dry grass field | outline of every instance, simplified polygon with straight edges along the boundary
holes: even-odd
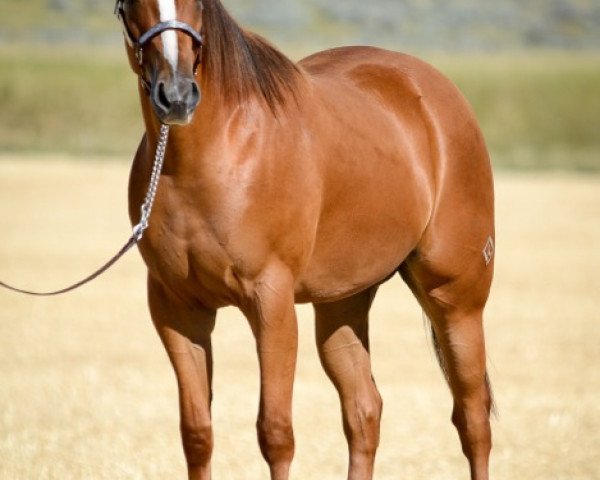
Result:
[[[0,291],[0,480],[54,479],[180,479],[186,477],[178,433],[178,414],[174,376],[150,322],[145,303],[145,272],[140,257],[134,252],[105,276],[76,293],[53,299],[32,299]],[[562,174],[501,174],[497,178],[498,234],[497,273],[486,322],[491,374],[501,417],[494,421],[493,480],[600,480],[600,177]],[[57,158],[21,159],[6,157],[0,160],[0,279],[30,288],[51,289],[81,278],[113,254],[129,234],[126,207],[127,163],[105,161],[74,163]],[[466,465],[450,420],[451,400],[428,343],[420,310],[401,280],[396,279],[383,286],[373,309],[371,331],[375,375],[385,403],[376,479],[467,479]],[[213,476],[219,480],[267,479],[267,472],[255,440],[254,421],[258,398],[258,370],[249,328],[236,310],[222,311],[215,334],[215,383],[214,420],[216,439]],[[315,349],[310,307],[301,306],[300,313],[301,346],[294,405],[297,449],[292,478],[299,480],[345,479],[346,455],[336,395],[319,366]]]

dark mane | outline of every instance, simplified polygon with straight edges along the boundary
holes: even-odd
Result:
[[[219,0],[204,0],[203,31],[205,46],[203,57],[207,79],[220,90],[226,102],[240,102],[256,94],[261,95],[272,110],[284,104],[289,96],[295,97],[300,73],[297,65],[259,36],[243,30],[228,13]]]

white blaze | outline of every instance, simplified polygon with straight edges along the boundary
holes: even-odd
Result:
[[[177,70],[178,62],[178,46],[177,33],[173,30],[162,32],[161,36],[163,47],[163,53],[166,59],[172,67],[174,72]],[[159,5],[160,21],[163,22],[177,19],[175,0],[158,0]]]

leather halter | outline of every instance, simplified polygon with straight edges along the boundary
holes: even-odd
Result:
[[[202,50],[204,43],[202,34],[187,23],[176,20],[172,20],[161,22],[153,26],[136,39],[133,35],[126,20],[124,6],[124,0],[117,0],[115,7],[115,14],[122,24],[124,35],[129,46],[134,49],[136,58],[141,71],[140,76],[140,80],[147,93],[151,92],[152,83],[145,78],[142,67],[144,62],[143,51],[144,47],[154,38],[164,32],[169,30],[180,31],[191,37],[198,47],[198,51],[193,69],[194,76],[202,60]]]

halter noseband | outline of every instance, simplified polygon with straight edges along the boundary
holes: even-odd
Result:
[[[173,30],[183,32],[192,38],[198,46],[198,51],[194,65],[193,72],[196,75],[198,67],[201,63],[202,48],[204,44],[202,34],[187,23],[176,20],[172,20],[161,22],[153,26],[145,32],[136,40],[130,30],[125,17],[124,4],[124,0],[117,0],[115,7],[115,14],[122,24],[125,37],[127,42],[134,50],[139,67],[142,67],[144,62],[143,53],[144,46],[157,36],[166,31]],[[148,93],[151,89],[151,84],[145,77],[143,71],[140,76],[141,84]]]

